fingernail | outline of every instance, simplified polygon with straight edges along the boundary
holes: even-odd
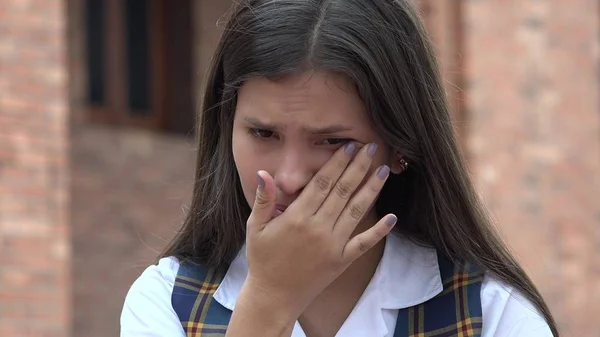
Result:
[[[377,151],[378,145],[374,143],[370,143],[367,150],[367,154],[371,157],[373,157]]]
[[[265,186],[265,182],[263,178],[259,175],[257,174],[258,187],[260,188],[264,188]]]
[[[377,176],[381,179],[383,180],[386,179],[389,174],[390,170],[389,166],[385,165],[383,165],[378,169]]]
[[[391,226],[395,225],[397,221],[397,217],[395,215],[391,215],[386,219],[385,223],[386,225],[391,227]]]
[[[351,155],[355,152],[356,146],[354,143],[355,142],[350,142],[346,144],[345,149],[345,153]]]

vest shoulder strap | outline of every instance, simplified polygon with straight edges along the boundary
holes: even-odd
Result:
[[[452,336],[477,337],[481,335],[482,322],[481,289],[484,273],[481,269],[470,263],[455,263],[438,253],[438,262],[443,285],[443,291],[433,298],[421,304],[400,310],[398,314],[394,337],[424,336],[433,337]]]
[[[171,300],[173,307],[181,322],[187,337],[208,336],[224,336],[231,316],[231,311],[224,307],[213,298],[214,294],[224,277],[224,273],[219,273],[212,270],[208,270],[202,266],[189,261],[184,261],[180,266],[175,282]]]

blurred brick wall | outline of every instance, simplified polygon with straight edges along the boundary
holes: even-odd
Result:
[[[22,336],[31,332],[48,336],[69,336],[70,317],[70,255],[67,222],[73,233],[73,336],[116,336],[123,297],[131,283],[152,260],[179,224],[189,196],[194,165],[192,140],[140,131],[86,125],[79,114],[68,115],[68,106],[64,4],[60,1],[1,0],[0,11],[0,336]],[[598,112],[598,2],[590,0],[565,1],[557,0],[512,2],[488,1],[420,0],[428,17],[427,24],[437,46],[461,138],[479,189],[505,237],[549,301],[565,336],[600,335],[600,323],[591,316],[600,311],[600,216],[597,194],[600,189],[600,116]],[[197,39],[198,84],[199,88],[220,32],[215,23],[229,5],[227,1],[195,1]],[[77,108],[81,98],[80,58],[71,63],[72,84],[71,103]],[[67,144],[72,144],[72,205],[67,209],[69,168],[66,163]],[[82,21],[71,16],[71,43],[80,39],[77,30]],[[67,120],[72,117],[73,137],[67,141]],[[73,57],[78,57],[77,43],[70,45]],[[77,6],[81,0],[68,0]]]
[[[119,335],[119,318],[126,292],[133,282],[156,257],[178,228],[191,195],[195,165],[195,139],[127,128],[104,127],[86,124],[82,112],[72,118],[72,197],[71,218],[73,234],[73,279],[74,313],[73,336],[98,337]],[[197,63],[195,90],[199,101],[205,73],[220,36],[221,29],[215,24],[231,4],[227,1],[194,1],[195,59]],[[84,38],[76,31],[71,31],[72,55],[82,55],[81,44]],[[72,102],[78,111],[84,101],[82,87],[73,87],[72,92]],[[84,74],[82,61],[75,59],[71,71],[77,75],[77,83],[82,83]],[[71,0],[72,16],[78,16],[77,8],[81,8],[80,0]],[[75,30],[82,24],[81,18],[71,18]]]
[[[195,154],[191,140],[176,136],[162,135],[145,131],[79,125],[72,133],[72,177],[73,181],[71,217],[73,237],[73,271],[74,317],[73,336],[97,337],[117,336],[119,332],[119,318],[126,293],[133,282],[147,266],[151,264],[180,225],[186,204],[190,198],[195,164]]]
[[[60,0],[28,1],[18,0],[1,0],[0,5],[0,336],[70,336],[70,252],[68,218],[68,121],[66,16],[64,3]]]
[[[565,336],[600,335],[600,324],[591,316],[599,311],[600,266],[594,256],[600,252],[599,204],[593,193],[599,191],[600,125],[598,118],[597,45],[597,9],[594,2],[528,1],[508,4],[498,1],[418,0],[427,18],[427,26],[436,45],[460,137],[478,188],[504,236],[549,302]],[[73,210],[75,258],[75,335],[100,336],[114,334],[123,297],[129,285],[152,260],[182,218],[181,206],[188,199],[193,167],[193,147],[187,140],[135,131],[95,128],[82,125],[74,131],[74,203]],[[228,7],[227,2],[196,2],[198,83],[200,87],[219,35],[215,22]],[[183,159],[176,166],[164,157]]]
[[[438,53],[457,128],[477,186],[502,234],[547,300],[564,336],[600,336],[600,324],[595,318],[600,311],[600,220],[600,154],[599,73],[598,16],[600,9],[597,1],[524,1],[507,3],[503,1],[415,0],[419,3]]]
[[[509,3],[497,1],[463,1],[465,72],[468,122],[467,141],[471,167],[475,173],[477,186],[490,208],[503,234],[546,297],[565,336],[600,336],[600,286],[600,138],[599,89],[598,1],[588,0],[513,1]]]

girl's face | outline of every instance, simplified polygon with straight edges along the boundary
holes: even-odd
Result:
[[[284,211],[287,206],[295,200],[303,189],[320,168],[327,162],[335,151],[349,141],[355,141],[359,146],[374,142],[379,146],[369,174],[382,164],[388,164],[394,172],[393,158],[389,148],[371,126],[364,104],[350,84],[342,76],[326,72],[307,72],[276,81],[272,81],[265,78],[255,78],[246,82],[239,90],[232,135],[232,151],[244,194],[248,203],[252,208],[257,187],[257,171],[265,170],[274,178],[277,188],[276,209],[274,216]],[[375,217],[373,209],[368,217]]]

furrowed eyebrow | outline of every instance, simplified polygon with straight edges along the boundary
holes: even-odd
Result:
[[[252,117],[244,117],[244,121],[250,124],[259,129],[267,130],[269,131],[273,131],[280,130],[281,128],[274,124],[272,124],[264,123],[257,119]]]
[[[328,126],[320,128],[311,128],[305,127],[302,129],[309,133],[320,135],[333,134],[345,131],[350,131],[354,130],[352,128],[341,125],[330,125],[332,126]]]
[[[319,135],[333,134],[346,131],[352,131],[353,128],[345,126],[339,124],[322,127],[302,127],[302,131],[309,133]],[[244,117],[244,121],[252,125],[256,128],[271,131],[282,130],[285,128],[279,126],[275,124],[264,123],[257,119],[252,117]]]

